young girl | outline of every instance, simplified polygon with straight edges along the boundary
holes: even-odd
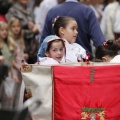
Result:
[[[65,58],[66,60],[64,61],[69,62],[79,62],[84,60],[82,59],[88,59],[86,52],[86,51],[83,47],[76,43],[75,42],[75,41],[77,37],[78,32],[77,31],[77,26],[78,28],[76,20],[74,18],[68,17],[62,16],[64,17],[59,17],[55,18],[52,26],[53,26],[54,33],[61,38],[63,38],[65,40],[66,52],[66,58]],[[38,56],[40,55],[38,52]]]
[[[37,47],[38,44],[36,40],[35,41],[35,36],[38,32],[37,26],[34,22],[34,18],[33,14],[32,9],[28,8],[28,6],[29,0],[16,0],[15,4],[13,4],[13,5],[9,10],[6,15],[7,20],[8,22],[11,17],[15,17],[19,19],[22,25],[23,32],[24,34],[24,38],[26,47],[26,51],[29,55],[29,57],[27,61],[30,64],[32,64],[36,62],[37,53],[38,49],[38,45]]]
[[[65,47],[64,40],[63,40],[60,38],[54,35],[49,35],[51,36],[46,37],[41,45],[41,49],[40,47],[38,54],[39,52],[39,56],[38,58],[40,62],[40,65],[52,65],[61,63],[61,61],[63,57],[65,54]]]
[[[8,32],[8,27],[7,23],[3,22],[0,22],[0,49],[4,58],[3,64],[7,66],[8,66],[8,76],[6,76],[4,83],[4,88],[2,93],[1,102],[1,107],[4,108],[13,108],[13,104],[14,98],[13,100],[14,94],[14,83],[13,79],[16,80],[17,80],[17,78],[13,72],[12,64],[13,58],[13,56],[11,52],[9,51],[7,38]]]
[[[4,64],[7,64],[10,68],[11,66],[11,64],[12,56],[9,51],[8,46],[7,39],[8,31],[8,27],[7,23],[3,22],[0,22],[0,49],[2,53],[5,58]]]
[[[101,45],[96,48],[95,57],[95,61],[98,62],[105,62],[116,63],[120,63],[120,54],[119,56],[120,52],[119,54],[120,50],[120,47],[117,41],[115,40],[107,40],[109,41],[105,42]]]
[[[16,81],[16,90],[17,88],[16,99],[16,104],[15,107],[18,107],[18,104],[22,104],[22,101],[23,95],[20,95],[21,94],[20,91],[21,87],[22,77],[20,73],[21,60],[27,60],[28,56],[29,55],[24,53],[25,47],[24,40],[22,32],[22,27],[20,22],[19,19],[12,17],[9,21],[8,26],[9,24],[8,40],[8,45],[9,49],[14,55],[13,68],[14,66],[14,72],[18,78],[18,81]],[[21,100],[20,103],[18,103],[17,102],[19,102],[19,97],[21,96]],[[23,91],[21,91],[22,93],[24,90],[24,86],[23,88],[24,84],[22,87]]]
[[[21,65],[21,60],[24,60],[28,58],[28,54],[24,53],[25,47],[23,35],[22,31],[22,27],[20,22],[19,19],[12,17],[9,21],[8,25],[9,29],[8,34],[8,42],[9,50],[14,53],[15,60],[13,64],[16,69],[19,70]]]
[[[78,31],[77,33],[77,28],[78,28],[76,20],[74,18],[66,16],[61,16],[63,17],[58,17],[54,19],[53,26],[54,33],[58,36],[65,39],[66,41],[66,62],[79,62],[84,60],[82,59],[86,59],[88,58],[86,52],[86,50],[80,45],[76,43],[75,42],[77,37]]]

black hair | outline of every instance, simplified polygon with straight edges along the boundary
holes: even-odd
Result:
[[[49,51],[51,47],[53,42],[61,42],[64,47],[65,47],[65,45],[64,41],[60,39],[58,39],[48,42],[47,50],[45,51]]]
[[[8,66],[3,64],[4,65],[0,65],[0,86],[2,82],[4,79],[5,81],[5,79],[8,75]]]
[[[11,2],[8,0],[0,0],[0,14],[5,15],[8,11],[11,6],[12,6],[12,2]]]
[[[74,18],[66,16],[60,16],[62,17],[57,17],[53,19],[53,24],[52,25],[54,33],[55,34],[60,37],[59,32],[59,28],[61,27],[66,28],[66,26],[67,26],[69,21],[73,20],[76,21]]]
[[[114,56],[118,55],[118,53],[120,50],[120,46],[119,46],[117,41],[115,40],[107,40],[109,41],[105,42],[101,45],[96,48],[95,57],[96,59],[101,60],[103,59],[101,58],[107,55],[113,58]]]
[[[120,0],[115,0],[119,2],[120,2]]]

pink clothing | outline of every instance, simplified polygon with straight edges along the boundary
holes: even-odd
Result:
[[[5,16],[4,15],[0,15],[0,21],[7,22]]]

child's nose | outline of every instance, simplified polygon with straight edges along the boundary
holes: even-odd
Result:
[[[76,30],[75,29],[75,33],[78,34],[78,31]]]
[[[63,52],[59,51],[58,50],[58,54],[61,54]]]

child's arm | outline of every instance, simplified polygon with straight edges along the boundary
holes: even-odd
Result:
[[[0,56],[0,65],[3,63],[4,59],[4,58],[1,54]]]
[[[75,48],[79,48],[78,49],[77,53],[78,61],[82,61],[84,59],[88,59],[87,51],[80,45],[76,43],[74,43]]]
[[[18,83],[20,82],[17,76],[16,76],[14,72],[13,67],[11,69],[11,74],[13,79]]]
[[[19,72],[20,69],[14,59],[12,62],[13,67],[17,69]]]

